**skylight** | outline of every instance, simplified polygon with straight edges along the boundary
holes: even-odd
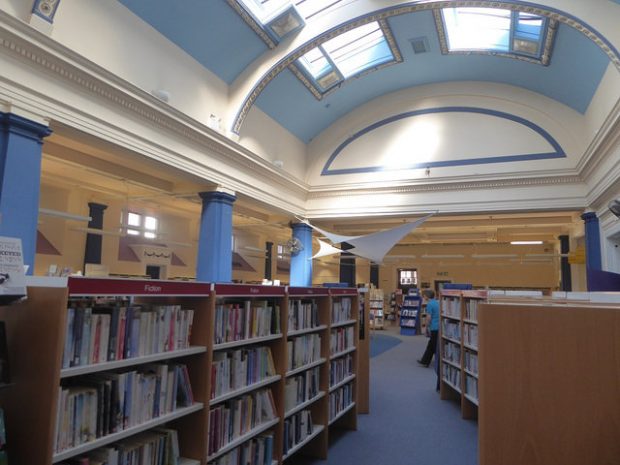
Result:
[[[332,39],[311,50],[301,57],[298,62],[312,79],[322,93],[343,80],[358,74],[366,70],[394,60],[394,55],[378,22],[372,22],[351,30]]]
[[[294,5],[304,19],[308,19],[315,15],[324,11],[343,0],[236,0],[242,5],[264,26],[274,18],[291,6]]]
[[[442,9],[442,15],[447,37],[449,51],[494,51],[540,58],[543,52],[542,47],[546,30],[547,19],[533,14],[503,9],[487,8],[448,8]]]

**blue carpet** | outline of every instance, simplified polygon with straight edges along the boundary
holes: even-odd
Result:
[[[419,366],[415,361],[423,354],[428,338],[421,336],[402,337],[402,343],[370,360],[370,415],[358,415],[358,431],[347,431],[330,428],[328,459],[324,461],[296,455],[286,462],[291,465],[478,465],[477,454],[478,429],[476,421],[461,419],[460,405],[453,401],[442,401],[435,390],[436,376],[433,369]],[[395,334],[397,328],[386,330]]]
[[[385,334],[379,334],[375,333],[371,335],[370,344],[370,357],[372,358],[377,356],[393,348],[402,342],[399,338]]]

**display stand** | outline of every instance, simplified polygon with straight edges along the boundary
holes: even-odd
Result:
[[[416,335],[417,333],[416,327],[418,323],[418,316],[421,310],[421,298],[417,290],[410,290],[410,294],[404,295],[400,313],[400,335]]]

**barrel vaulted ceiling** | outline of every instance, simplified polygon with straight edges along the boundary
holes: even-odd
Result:
[[[177,3],[166,0],[118,0],[233,88],[242,87],[248,69],[267,63],[270,56],[279,58],[249,85],[247,95],[243,95],[233,123],[236,133],[240,130],[248,108],[255,105],[304,142],[308,143],[329,126],[361,105],[375,98],[400,90],[428,84],[462,81],[479,81],[513,85],[546,96],[583,114],[587,109],[611,60],[618,59],[618,51],[592,28],[567,12],[549,8],[539,9],[536,3],[517,1],[491,2],[465,2],[379,1],[375,10],[366,8],[360,17],[359,6],[370,4],[361,0],[328,1],[326,10],[307,20],[303,29],[287,36],[278,44],[271,43],[255,31],[232,6],[237,0],[184,0],[181,8]],[[549,61],[545,64],[493,54],[469,53],[442,53],[442,29],[436,13],[440,6],[477,6],[495,6],[522,11],[534,11],[560,19],[548,25],[556,31],[548,42]],[[390,36],[391,47],[397,56],[396,62],[345,80],[321,96],[311,91],[310,87],[289,64],[295,58],[326,38],[325,34],[335,34],[343,27],[349,27],[373,20],[379,20]],[[301,46],[295,42],[314,22],[326,25]],[[577,29],[588,28],[590,37]],[[414,50],[421,43],[425,51]],[[613,1],[599,0],[615,7]],[[287,50],[278,55],[279,48]]]

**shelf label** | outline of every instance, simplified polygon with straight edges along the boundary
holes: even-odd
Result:
[[[69,294],[74,296],[85,295],[117,295],[121,296],[140,295],[193,295],[208,296],[210,293],[210,283],[175,281],[155,281],[124,279],[106,278],[94,278],[70,277],[68,282],[69,290]]]

